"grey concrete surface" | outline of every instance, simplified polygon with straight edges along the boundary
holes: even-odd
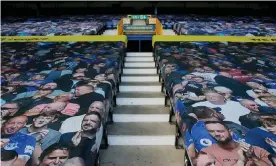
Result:
[[[167,107],[161,106],[155,105],[157,106],[152,105],[148,106],[137,106],[133,105],[135,106],[119,106],[115,107],[114,112],[114,114],[169,114],[169,108]]]
[[[122,76],[135,76],[139,77],[143,76],[147,77],[148,76],[157,76],[157,77],[160,75],[156,74],[143,74],[139,75],[135,74],[122,74]]]
[[[164,94],[160,92],[147,92],[149,93],[145,92],[120,92],[117,96],[117,98],[164,98]]]
[[[115,123],[111,125],[107,126],[107,130],[109,135],[130,135],[145,136],[149,136],[168,135],[175,135],[175,126],[173,125],[169,125],[169,123],[167,122],[154,122],[146,123],[133,122],[129,123]]]
[[[149,86],[157,86],[162,84],[159,82],[122,82],[121,81],[120,86],[124,86],[122,85],[127,86],[146,86],[144,85]]]
[[[185,150],[181,149],[176,150],[174,146],[109,146],[108,150],[100,150],[100,156],[101,166],[183,166],[184,164],[184,151]]]

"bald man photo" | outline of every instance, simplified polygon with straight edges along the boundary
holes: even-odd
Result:
[[[21,129],[26,125],[27,121],[28,120],[26,116],[18,116],[12,118],[8,120],[2,125],[1,132],[1,151],[4,150],[14,150],[18,155],[18,157],[14,164],[14,166],[21,166],[26,164],[33,154],[36,144],[36,140],[34,137],[18,132]]]

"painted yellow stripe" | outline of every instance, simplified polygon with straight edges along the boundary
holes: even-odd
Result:
[[[176,36],[164,35],[166,36],[158,35],[154,35],[152,41],[153,47],[155,42],[161,42],[159,41],[168,42],[173,42],[173,41],[177,42],[186,41],[191,41],[214,42],[247,42],[266,43],[276,43],[276,37],[256,37],[238,36],[187,36],[189,35]]]
[[[96,35],[94,36],[1,36],[1,42],[75,42],[96,41],[104,41],[108,42],[113,41],[121,41],[126,43],[127,45],[127,36],[123,35],[111,36],[104,36]]]

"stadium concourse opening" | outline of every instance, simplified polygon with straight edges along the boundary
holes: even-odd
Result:
[[[152,52],[153,49],[152,44],[152,39],[150,40],[128,40],[128,44],[127,51],[130,52]]]
[[[206,166],[244,165],[276,166],[276,35],[275,4],[268,2],[157,2],[92,1],[78,2],[25,2],[1,2],[1,31],[1,164],[15,166],[112,166]]]
[[[120,22],[117,27],[117,31],[118,35],[127,35],[128,39],[128,49],[127,47],[128,52],[152,52],[152,36],[155,35],[162,35],[163,33],[163,27],[158,18],[151,17],[153,16],[151,15],[127,15],[127,17],[122,18]]]

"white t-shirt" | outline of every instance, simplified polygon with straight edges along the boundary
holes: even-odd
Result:
[[[204,102],[200,102],[192,105],[193,107],[202,106],[206,106],[210,108],[220,107],[221,109],[221,113],[225,116],[225,120],[227,121],[231,121],[235,123],[240,124],[239,117],[247,114],[250,113],[250,110],[244,107],[238,102],[232,101],[228,101],[223,105],[215,105],[209,102],[210,101],[206,101]]]
[[[85,115],[86,114],[78,116],[77,116],[69,118],[66,119],[62,124],[60,128],[59,132],[63,134],[66,133],[72,132],[76,132],[81,130],[81,124],[83,119]],[[101,123],[101,126],[99,130],[96,134],[96,142],[98,150],[99,150],[103,134],[103,126]]]
[[[85,115],[84,113],[84,115],[76,116],[68,118],[63,122],[60,128],[59,132],[63,134],[65,133],[72,132],[76,132],[80,130],[81,130],[81,123]]]

